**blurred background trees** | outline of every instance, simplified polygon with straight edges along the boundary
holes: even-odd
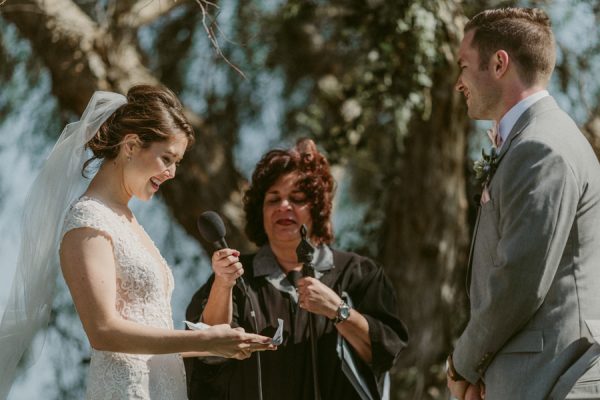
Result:
[[[175,180],[164,187],[157,207],[176,222],[177,235],[201,242],[195,227],[195,219],[203,210],[216,210],[226,219],[229,245],[247,251],[253,249],[244,237],[241,193],[256,161],[269,147],[290,145],[299,136],[313,137],[332,162],[339,185],[335,221],[337,246],[367,254],[382,263],[397,289],[402,317],[410,328],[411,340],[393,371],[393,399],[446,399],[443,363],[466,320],[465,268],[474,211],[471,159],[483,145],[485,127],[469,122],[463,100],[453,88],[457,73],[455,54],[466,18],[484,8],[517,2],[440,0],[391,1],[379,0],[226,0],[213,4],[202,1],[144,0],[9,0],[0,5],[0,136],[0,163],[10,166],[27,155],[27,170],[33,170],[63,124],[78,117],[94,90],[125,91],[135,83],[163,83],[181,97],[196,131],[197,143],[185,158]],[[558,2],[531,1],[518,3],[545,7],[553,17],[560,54],[552,88],[562,106],[573,114],[592,142],[600,151],[600,91],[593,74],[600,54],[597,24],[600,2],[566,1]],[[80,398],[84,382],[87,348],[69,299],[63,288],[57,300],[49,336],[63,347],[78,349],[68,361],[55,362],[53,387],[46,398]],[[208,273],[205,253],[166,239],[158,243],[182,277]],[[0,190],[0,201],[19,204],[18,189],[6,184]],[[181,291],[174,308],[183,308],[194,288]],[[45,145],[30,144],[35,136],[46,137]],[[216,38],[225,57],[221,57],[210,42]]]

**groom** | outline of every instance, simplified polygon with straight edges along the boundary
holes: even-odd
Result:
[[[497,128],[496,143],[498,154],[485,185],[471,249],[468,274],[470,301],[470,319],[448,360],[448,386],[456,398],[478,399],[485,392],[485,400],[600,399],[600,276],[600,165],[589,144],[569,116],[562,111],[545,89],[555,65],[555,44],[548,17],[542,10],[510,8],[484,11],[468,21],[459,51],[460,74],[455,88],[465,95],[469,116],[474,119],[493,120]]]

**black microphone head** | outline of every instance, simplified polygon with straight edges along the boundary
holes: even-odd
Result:
[[[202,237],[207,241],[213,243],[221,241],[225,237],[226,233],[226,229],[224,223],[219,214],[213,211],[206,211],[199,216],[197,220],[197,227]]]
[[[303,264],[312,263],[315,249],[312,245],[307,237],[307,229],[304,223],[301,227],[301,240],[299,244],[296,249],[296,253],[298,261]]]

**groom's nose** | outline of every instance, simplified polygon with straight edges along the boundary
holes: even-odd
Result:
[[[464,86],[460,76],[459,76],[455,84],[455,90],[462,92],[464,90]]]

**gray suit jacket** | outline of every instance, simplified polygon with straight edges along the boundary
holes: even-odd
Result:
[[[471,316],[465,330],[457,342],[453,357],[456,370],[472,383],[482,379],[486,385],[486,400],[503,400],[564,398],[578,380],[575,390],[600,393],[600,367],[598,363],[599,346],[592,346],[600,337],[600,166],[591,146],[568,115],[560,110],[553,98],[547,97],[538,101],[520,117],[500,151],[498,167],[489,185],[490,201],[480,207],[469,260]]]

